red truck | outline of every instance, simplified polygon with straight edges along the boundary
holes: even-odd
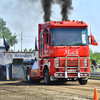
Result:
[[[95,40],[92,34],[89,37],[88,34],[88,26],[85,22],[81,21],[74,21],[76,20],[70,21],[70,20],[68,21],[55,21],[47,22],[44,24],[39,24],[38,41],[38,50],[36,54],[35,61],[33,67],[28,70],[27,72],[27,76],[26,78],[28,82],[40,82],[41,79],[44,79],[45,84],[50,84],[51,81],[55,81],[57,80],[61,82],[69,81],[79,81],[79,84],[83,85],[87,84],[88,78],[90,74],[90,67],[89,48],[89,44],[94,45],[98,45],[98,44]]]

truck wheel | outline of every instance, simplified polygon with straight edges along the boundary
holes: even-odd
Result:
[[[84,80],[80,79],[78,80],[80,85],[84,85],[88,83],[86,82],[89,80]]]
[[[44,81],[46,85],[50,84],[50,79],[49,72],[50,71],[46,70],[44,72]]]
[[[29,84],[30,82],[31,84],[32,80],[30,76],[30,71],[28,71],[26,75],[26,80]]]
[[[6,72],[4,71],[2,71],[1,77],[2,81],[6,80]]]

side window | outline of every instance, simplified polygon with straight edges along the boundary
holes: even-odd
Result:
[[[85,30],[82,30],[82,40],[83,44],[87,44],[86,43],[88,44],[88,41],[87,36],[88,38],[87,33],[87,29],[83,29]]]
[[[46,37],[46,41],[48,44],[48,34],[49,34],[48,30],[45,30],[44,34],[45,32],[47,36]]]
[[[43,32],[41,32],[40,37],[40,49],[43,49]]]
[[[86,42],[86,34],[82,34],[82,41],[84,45]]]

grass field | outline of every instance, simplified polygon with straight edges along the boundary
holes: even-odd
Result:
[[[91,77],[90,75],[89,79],[93,79],[100,80],[100,77]]]
[[[100,68],[96,69],[95,68],[94,72],[100,72]]]
[[[90,76],[89,79],[95,79],[100,80],[100,77],[98,77]],[[100,72],[100,68],[96,69],[93,71],[91,72]]]
[[[95,70],[94,72],[100,72],[100,68],[96,69]]]

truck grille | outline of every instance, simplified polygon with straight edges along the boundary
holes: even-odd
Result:
[[[67,61],[67,66],[72,66],[76,67],[74,66],[78,67],[78,60],[72,60],[74,61],[68,60]],[[60,60],[59,67],[65,67],[65,60]],[[84,65],[83,64],[82,60],[81,62],[80,60],[80,66]]]

